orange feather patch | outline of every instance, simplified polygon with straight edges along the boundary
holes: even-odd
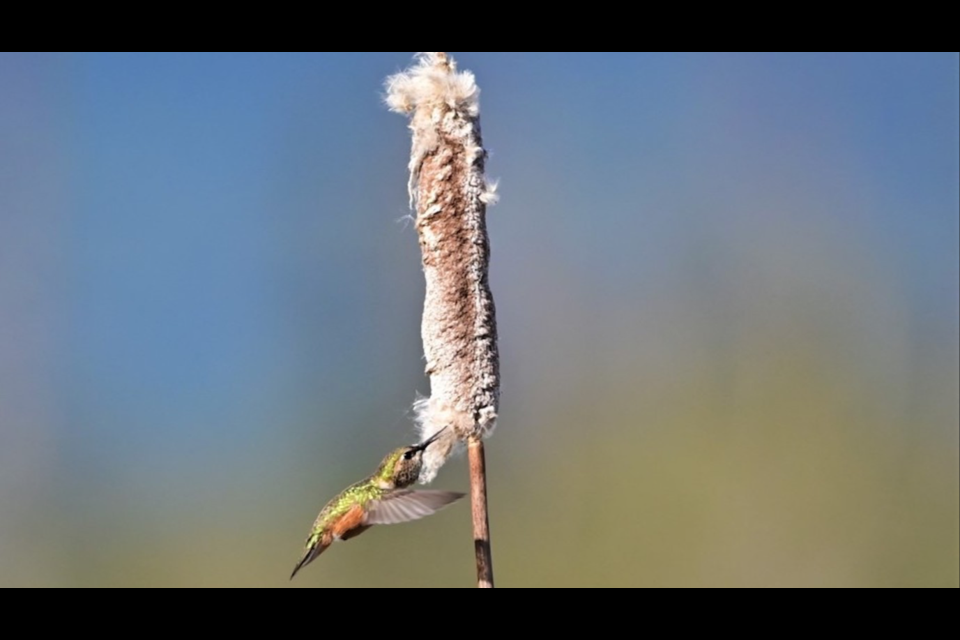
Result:
[[[337,538],[344,540],[354,537],[367,528],[365,527],[360,531],[352,531],[355,529],[362,526],[366,513],[364,508],[359,505],[354,505],[330,527],[330,532]]]

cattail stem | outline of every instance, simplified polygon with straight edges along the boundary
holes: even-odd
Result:
[[[432,395],[415,403],[417,418],[424,440],[440,433],[439,439],[426,451],[420,482],[429,483],[454,450],[466,444],[469,454],[474,531],[479,585],[493,586],[487,508],[485,471],[482,438],[489,436],[495,427],[499,400],[499,364],[495,310],[488,282],[489,244],[486,228],[486,205],[495,201],[495,187],[484,179],[485,152],[480,133],[478,89],[471,72],[457,72],[454,60],[444,52],[421,53],[418,65],[387,79],[387,102],[392,109],[409,116],[412,135],[409,192],[416,216],[426,287],[421,333]]]
[[[487,501],[486,469],[485,454],[483,441],[477,438],[472,438],[468,444],[468,454],[471,490],[472,517],[478,584],[478,588],[494,588],[492,556],[490,541]]]

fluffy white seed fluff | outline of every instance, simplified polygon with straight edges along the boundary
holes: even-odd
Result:
[[[386,101],[391,110],[404,114],[409,114],[422,105],[444,103],[451,109],[462,111],[474,117],[479,113],[479,89],[471,72],[457,72],[455,61],[442,52],[422,52],[417,55],[417,63],[409,69],[389,77],[386,83],[387,92]]]

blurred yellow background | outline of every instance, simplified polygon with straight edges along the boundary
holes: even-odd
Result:
[[[733,55],[454,53],[478,77],[489,175],[501,178],[501,204],[488,212],[504,383],[500,425],[487,450],[497,586],[960,586],[960,352],[958,55]],[[407,124],[380,104],[380,82],[410,61],[411,53],[333,54],[0,54],[0,586],[284,586],[316,512],[335,492],[372,471],[386,450],[415,439],[408,409],[417,392],[428,393],[418,334],[423,286],[415,231],[406,224]],[[469,507],[464,502],[422,522],[376,530],[332,550],[298,576],[293,586],[470,586],[475,583]],[[434,488],[466,489],[465,460],[445,466]]]

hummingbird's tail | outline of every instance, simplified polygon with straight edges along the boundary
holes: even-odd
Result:
[[[325,551],[329,545],[325,545],[319,538],[311,541],[313,544],[309,544],[303,556],[291,573],[290,580],[294,578],[300,570],[309,564]]]

